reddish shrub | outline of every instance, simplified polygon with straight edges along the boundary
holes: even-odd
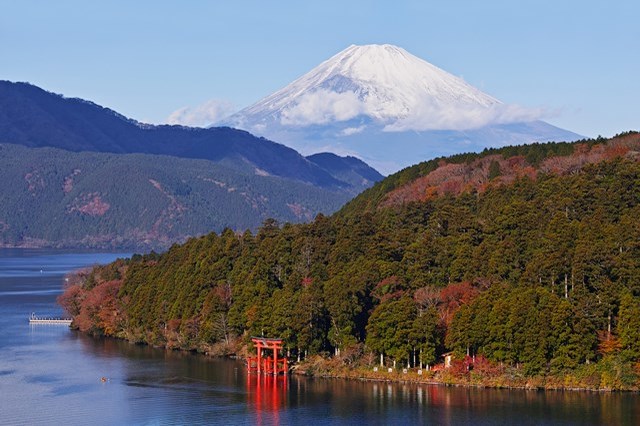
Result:
[[[459,283],[451,284],[443,288],[440,292],[440,299],[441,303],[439,307],[439,311],[441,319],[448,327],[455,313],[463,304],[467,304],[473,300],[480,292],[479,288],[468,281]]]

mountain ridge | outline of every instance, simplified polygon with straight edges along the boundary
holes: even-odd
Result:
[[[328,162],[310,161],[291,148],[241,130],[226,128],[203,129],[180,126],[158,126],[143,124],[92,102],[51,93],[31,84],[0,81],[0,190],[4,197],[0,211],[0,247],[51,247],[164,249],[189,237],[228,228],[237,232],[256,229],[267,219],[293,223],[312,220],[318,213],[329,214],[382,176],[364,163],[331,156]]]
[[[76,152],[85,151],[116,153],[140,153],[168,155],[186,158],[197,158],[226,163],[240,169],[252,166],[255,172],[295,179],[323,187],[340,189],[349,187],[306,159],[293,149],[267,139],[253,136],[247,131],[223,127],[203,129],[180,126],[143,124],[92,102],[77,98],[66,98],[27,83],[14,83],[0,80],[0,142],[21,144],[30,147],[54,147]]]
[[[517,105],[505,104],[434,65],[412,55],[404,49],[390,45],[352,45],[325,61],[288,85],[225,119],[220,122],[280,141],[306,154],[327,150],[337,153],[358,156],[385,174],[433,157],[493,147],[535,142],[582,140],[581,135],[553,126],[541,120],[544,113],[541,109],[524,108]]]

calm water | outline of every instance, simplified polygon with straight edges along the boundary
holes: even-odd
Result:
[[[505,425],[640,424],[640,396],[635,394],[608,394],[488,390],[298,378],[278,379],[247,376],[242,363],[160,350],[108,339],[91,339],[62,326],[42,325],[30,326],[27,321],[28,314],[57,316],[61,313],[54,300],[61,291],[64,273],[82,266],[111,261],[119,256],[113,254],[71,253],[30,250],[0,250],[0,424],[66,424],[70,425],[133,424],[309,424],[442,424]],[[110,378],[108,382],[100,382],[102,376]]]

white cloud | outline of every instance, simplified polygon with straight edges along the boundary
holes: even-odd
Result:
[[[429,102],[422,102],[414,107],[408,116],[385,126],[383,130],[391,132],[404,131],[451,130],[467,130],[476,129],[487,125],[534,121],[550,116],[549,112],[542,108],[527,108],[516,105],[496,104],[487,106],[471,104],[446,105],[435,105]]]
[[[366,111],[365,104],[359,99],[357,94],[353,92],[347,92],[339,93],[330,91],[322,89],[303,95],[295,105],[282,111],[281,122],[284,125],[303,126],[317,124],[324,124],[337,121],[346,121],[356,117]]]
[[[265,131],[267,127],[266,125],[262,123],[258,123],[251,127],[251,130],[257,133],[261,133]]]
[[[349,127],[342,130],[339,134],[342,136],[348,136],[360,133],[365,130],[366,126],[362,125],[363,126],[355,127]]]
[[[406,131],[449,130],[467,130],[476,129],[487,125],[534,121],[554,115],[542,108],[527,108],[516,105],[509,105],[498,103],[490,105],[461,101],[451,103],[428,97],[410,99],[393,113],[380,114],[381,105],[376,105],[375,98],[361,100],[356,93],[350,91],[339,93],[323,89],[302,95],[296,104],[282,111],[281,124],[288,126],[304,126],[348,121],[360,115],[368,115],[385,124],[384,131],[393,132]],[[347,136],[361,132],[363,127],[348,127],[341,132],[339,136]],[[390,107],[385,104],[383,110]]]
[[[213,99],[195,107],[183,107],[171,113],[167,120],[167,124],[176,124],[188,126],[204,127],[208,126],[225,118],[237,111],[236,107],[231,101]]]

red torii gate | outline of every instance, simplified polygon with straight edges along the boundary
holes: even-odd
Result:
[[[278,357],[278,350],[282,353],[283,347],[283,339],[258,337],[252,337],[252,341],[256,347],[257,352],[257,356],[247,358],[247,368],[248,372],[256,372],[260,374],[270,375],[287,374],[288,370],[288,359],[284,356]],[[272,356],[263,357],[263,350],[269,350],[273,351]]]

